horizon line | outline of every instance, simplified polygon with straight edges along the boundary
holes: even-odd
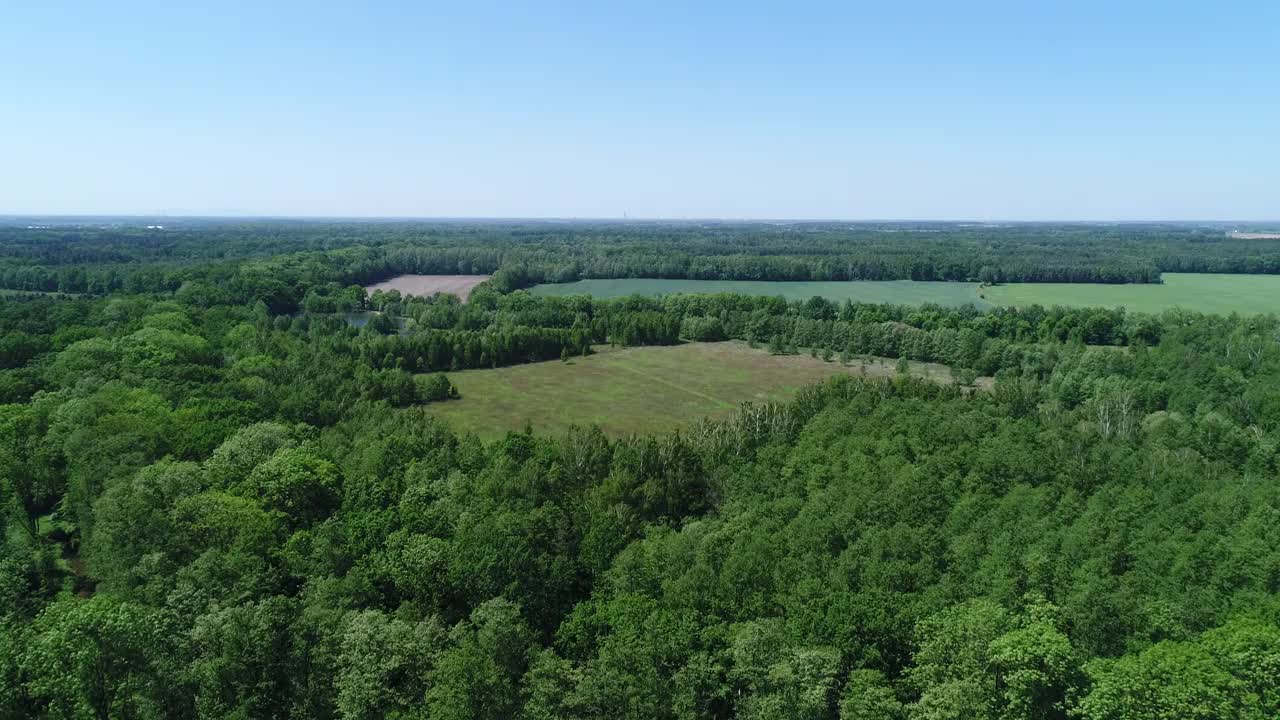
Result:
[[[1280,223],[1280,219],[1212,218],[1179,219],[1171,218],[1154,218],[1111,219],[1103,218],[1077,219],[1047,218],[907,218],[775,217],[659,216],[596,216],[408,215],[322,215],[294,214],[242,214],[94,213],[57,213],[20,212],[16,213],[0,213],[0,219],[55,219],[66,220],[89,219],[255,220],[352,221],[485,222],[606,222],[611,223],[656,222],[777,223],[960,223],[991,224],[995,223],[1122,224],[1161,223],[1194,224],[1227,224],[1231,223],[1268,224]]]

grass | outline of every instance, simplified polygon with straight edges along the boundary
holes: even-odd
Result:
[[[878,281],[783,282],[638,279],[593,280],[536,286],[531,292],[540,295],[564,295],[584,293],[599,297],[613,297],[632,294],[655,295],[677,292],[692,293],[737,292],[762,295],[780,295],[792,300],[803,300],[818,295],[833,300],[911,305],[929,302],[953,307],[970,303],[983,307],[994,305],[1030,305],[1086,307],[1124,307],[1133,312],[1156,313],[1176,307],[1208,313],[1227,314],[1257,314],[1280,311],[1280,275],[1165,273],[1163,284],[1014,283],[979,289],[976,283],[944,282]]]
[[[732,292],[756,295],[782,296],[790,300],[807,300],[815,295],[835,301],[851,300],[857,302],[913,305],[931,303],[947,306],[957,306],[971,303],[981,306],[986,304],[977,296],[977,284],[961,282],[871,281],[800,281],[796,282],[658,279],[631,279],[584,280],[571,283],[538,285],[532,289],[533,294],[554,296],[584,294],[605,298],[637,294],[654,296],[669,293],[713,293]]]
[[[803,355],[775,356],[740,342],[716,343],[689,343],[676,346],[614,349],[603,346],[592,356],[494,369],[456,372],[448,375],[461,392],[462,399],[429,405],[430,410],[460,431],[471,431],[487,441],[529,425],[541,432],[558,432],[572,425],[598,425],[611,436],[668,431],[684,426],[702,417],[723,417],[735,411],[742,403],[784,400],[793,396],[798,389],[838,373],[861,373],[857,360],[848,367]],[[951,381],[947,366],[912,362],[911,374],[944,382]],[[866,369],[867,376],[886,377],[894,375],[896,361],[875,359]]]
[[[1133,312],[1156,313],[1176,307],[1200,312],[1223,314],[1260,314],[1280,311],[1280,275],[1259,275],[1164,273],[1162,284],[1109,285],[1062,283],[1020,283],[1003,285],[982,289],[986,301],[1001,305],[1058,305],[1078,307],[1093,306],[1123,307]]]

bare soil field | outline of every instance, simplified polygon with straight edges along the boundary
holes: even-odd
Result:
[[[472,289],[477,285],[489,279],[491,275],[424,275],[408,274],[394,277],[384,281],[364,287],[367,292],[397,290],[403,295],[410,295],[426,297],[436,293],[444,293],[456,295],[465,303]]]
[[[1280,232],[1233,232],[1229,235],[1234,239],[1259,240],[1265,240],[1280,239]]]

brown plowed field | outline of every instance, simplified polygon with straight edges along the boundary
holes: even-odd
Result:
[[[366,287],[366,291],[370,293],[376,290],[388,291],[393,289],[397,290],[403,295],[410,295],[426,297],[436,293],[444,293],[456,295],[465,303],[471,291],[475,286],[491,277],[487,275],[418,275],[410,274],[397,276]]]

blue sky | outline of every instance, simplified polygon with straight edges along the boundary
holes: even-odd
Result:
[[[366,2],[150,3],[12,2],[0,26],[0,213],[211,214],[378,216],[942,219],[1280,219],[1280,2],[949,2],[642,2],[612,3]]]

